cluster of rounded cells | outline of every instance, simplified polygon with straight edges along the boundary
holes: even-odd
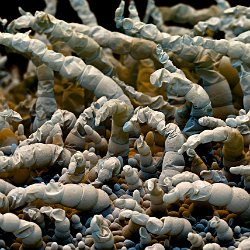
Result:
[[[31,14],[19,7],[20,17],[14,20],[1,19],[0,43],[3,49],[0,60],[0,179],[0,249],[47,250],[151,250],[181,250],[194,249],[219,250],[230,249],[245,250],[250,249],[250,160],[249,152],[250,137],[250,99],[249,8],[244,6],[231,7],[227,0],[216,0],[216,4],[198,11],[186,4],[178,4],[172,7],[156,6],[154,0],[148,0],[143,20],[139,17],[135,2],[130,1],[128,8],[128,17],[124,16],[126,5],[122,0],[113,15],[118,31],[110,31],[99,25],[86,0],[69,0],[83,23],[69,23],[56,18],[57,0],[46,0],[46,9]],[[27,71],[23,73],[16,62],[7,63],[11,53],[18,53],[27,59]],[[181,24],[188,24],[191,28],[182,28]],[[222,39],[215,38],[219,31]],[[168,26],[169,21],[177,26]]]

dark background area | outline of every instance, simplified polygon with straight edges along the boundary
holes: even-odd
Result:
[[[99,24],[111,30],[115,30],[114,15],[115,10],[118,6],[121,0],[88,0],[91,9],[96,15]],[[33,15],[36,10],[43,10],[45,6],[44,0],[2,0],[3,4],[1,5],[0,12],[0,18],[6,18],[9,22],[15,18],[19,17],[18,6],[20,6],[26,11],[30,11]],[[57,10],[56,17],[64,20],[70,22],[80,22],[77,15],[70,5],[69,0],[58,0]],[[188,0],[179,1],[177,0],[155,0],[156,6],[172,6],[178,3],[185,3],[190,5],[198,9],[208,7],[213,4],[216,4],[216,2],[212,0],[205,0],[201,1],[197,0],[192,1]],[[146,8],[147,0],[135,0],[136,5],[138,9],[140,15],[142,18]],[[250,0],[228,0],[232,7],[238,5],[250,6]],[[126,0],[126,4],[128,4],[130,0]]]

